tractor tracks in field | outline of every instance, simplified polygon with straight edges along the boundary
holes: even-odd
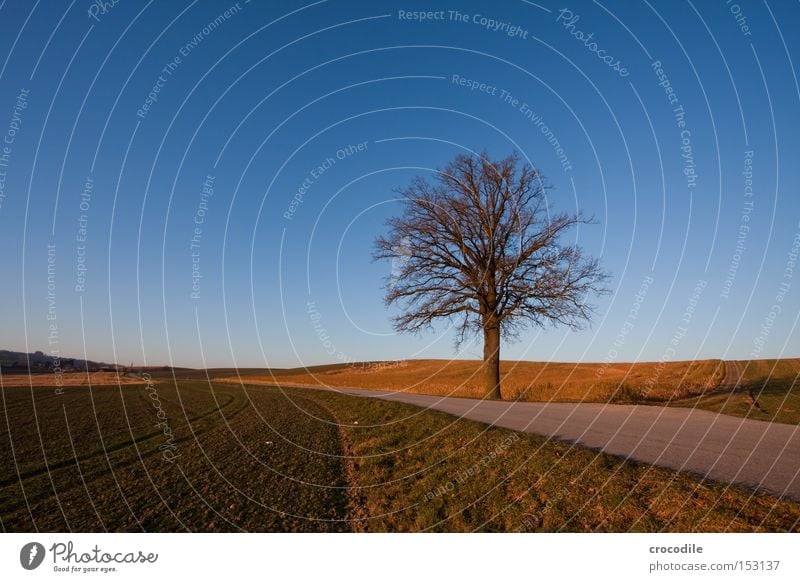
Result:
[[[728,393],[732,394],[743,393],[747,393],[750,407],[765,413],[769,413],[758,400],[758,396],[753,385],[743,382],[745,369],[743,362],[730,360],[724,360],[725,370],[725,375],[717,387],[712,393]]]
[[[141,451],[127,459],[111,464],[110,455],[133,447],[137,448],[151,440],[163,436],[163,430],[149,432],[132,440],[128,440],[75,457],[66,458],[36,469],[21,472],[0,482],[0,490],[17,485],[23,486],[26,481],[55,472],[77,466],[81,468],[82,463],[106,460],[99,467],[83,474],[86,484],[109,475],[109,471],[120,471],[162,452],[158,449]],[[230,398],[221,407],[212,409],[187,420],[192,424],[224,411],[231,413],[226,417],[229,421],[250,406],[246,400],[239,401],[240,406],[231,411],[228,409],[237,403],[237,397],[227,394]],[[221,423],[217,422],[200,428],[196,428],[187,436],[175,439],[175,445],[193,441],[198,437],[219,427]],[[41,494],[28,495],[28,502],[34,502],[48,497],[52,494],[48,491]],[[83,486],[79,481],[63,488],[59,492],[65,492]],[[4,513],[12,512],[20,507],[3,507]]]
[[[723,378],[720,382],[717,388],[718,391],[726,391],[735,392],[740,388],[744,370],[741,361],[724,360],[725,374]]]

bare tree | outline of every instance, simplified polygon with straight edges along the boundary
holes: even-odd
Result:
[[[484,154],[480,156],[459,155],[438,173],[435,185],[418,176],[401,193],[404,203],[404,215],[390,219],[388,235],[376,239],[375,259],[392,259],[393,272],[387,284],[386,305],[400,304],[404,312],[394,319],[395,328],[402,332],[420,332],[440,318],[457,318],[460,344],[470,332],[482,332],[484,343],[483,373],[487,396],[500,399],[500,337],[513,337],[526,325],[563,324],[577,330],[590,316],[594,307],[587,302],[589,295],[606,292],[601,286],[606,277],[597,260],[584,257],[579,246],[560,244],[560,236],[577,224],[592,222],[578,213],[549,214],[545,193],[548,188],[538,170],[527,164],[521,164],[516,153],[500,161],[492,161]]]

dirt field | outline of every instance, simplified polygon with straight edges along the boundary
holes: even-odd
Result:
[[[31,375],[25,374],[0,375],[0,386],[4,387],[21,386],[49,386],[56,387],[61,386],[65,387],[84,386],[103,386],[123,384],[139,384],[146,383],[144,379],[120,375],[113,372],[98,371],[100,372],[69,372],[58,375],[51,373],[43,373]]]
[[[657,402],[679,399],[702,394],[717,388],[725,373],[722,360],[704,360],[695,362],[589,364],[523,362],[502,361],[501,366],[503,400],[519,399],[535,401]],[[247,374],[247,383],[255,382],[340,387],[353,387],[398,390],[428,394],[481,398],[484,394],[479,361],[413,360],[325,366],[267,372],[261,375]],[[238,382],[236,377],[226,376],[219,380]]]

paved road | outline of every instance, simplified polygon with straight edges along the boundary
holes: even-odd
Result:
[[[755,490],[783,496],[800,501],[800,426],[763,422],[698,410],[657,406],[486,401],[338,387],[339,392],[365,397],[381,398],[438,410],[458,416],[515,430],[542,435],[643,462],[702,475],[717,481],[742,485]]]

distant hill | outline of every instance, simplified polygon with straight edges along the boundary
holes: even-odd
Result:
[[[4,350],[0,350],[0,367],[3,373],[37,373],[51,371],[56,364],[60,365],[63,372],[78,371],[88,371],[93,372],[103,370],[113,370],[122,369],[122,366],[68,357],[62,357],[57,360],[52,356],[40,351],[29,353]]]

